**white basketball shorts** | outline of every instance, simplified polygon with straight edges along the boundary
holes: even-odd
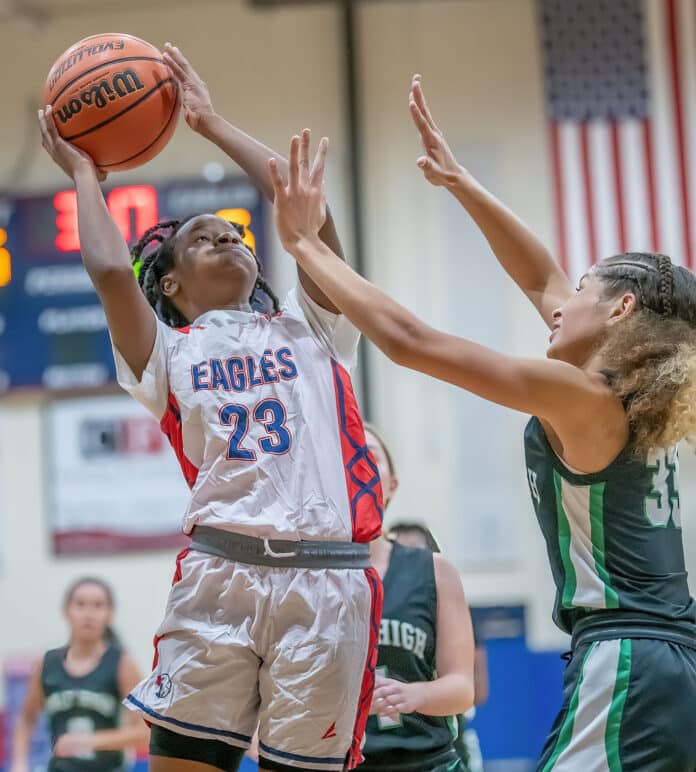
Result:
[[[360,751],[373,688],[382,597],[381,582],[374,569],[327,569],[281,568],[243,564],[188,549],[180,553],[164,619],[155,636],[155,660],[152,674],[138,685],[124,702],[149,722],[188,736],[220,740],[246,749],[259,722],[260,756],[279,763],[314,770],[350,770],[363,760]]]

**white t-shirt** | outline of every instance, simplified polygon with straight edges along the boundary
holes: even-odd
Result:
[[[197,523],[265,538],[314,539],[367,542],[377,537],[381,529],[382,497],[377,467],[366,447],[364,432],[348,372],[355,362],[359,333],[346,317],[332,313],[315,304],[300,286],[289,293],[280,315],[270,317],[254,312],[215,309],[202,315],[188,327],[176,331],[158,320],[156,342],[139,382],[114,346],[118,383],[156,417],[175,450],[192,495],[182,523],[187,534]]]

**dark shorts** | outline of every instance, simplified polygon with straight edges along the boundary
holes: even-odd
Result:
[[[538,772],[577,772],[580,763],[583,770],[605,770],[609,772],[696,772],[696,649],[665,640],[645,638],[624,638],[583,643],[575,649],[564,674],[564,701],[545,746],[537,768]]]
[[[388,760],[366,757],[366,761],[357,767],[356,772],[467,772],[467,768],[455,750],[452,749],[443,753],[424,755],[417,754],[412,751],[404,751],[401,755],[390,751]]]
[[[150,755],[160,757],[182,759],[200,762],[227,772],[237,772],[244,755],[244,750],[218,740],[202,739],[180,734],[156,725],[152,725],[150,739]],[[289,766],[261,757],[260,764],[262,768],[279,772],[302,772],[302,768],[297,766]]]

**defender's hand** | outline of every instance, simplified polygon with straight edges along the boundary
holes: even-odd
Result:
[[[214,110],[207,85],[198,74],[186,58],[177,47],[169,43],[165,43],[163,55],[163,59],[170,69],[178,85],[186,122],[195,131],[199,130],[203,121],[214,114]]]
[[[453,184],[465,172],[459,164],[446,141],[442,132],[435,123],[429,110],[422,87],[420,75],[414,75],[409,94],[409,107],[413,121],[420,135],[425,154],[417,159],[417,164],[428,181],[435,186],[447,186]]]
[[[323,187],[325,162],[328,146],[328,139],[324,137],[319,144],[311,169],[309,165],[309,150],[311,135],[310,129],[305,129],[301,137],[293,136],[290,149],[287,187],[283,181],[275,159],[270,159],[269,166],[275,196],[274,200],[275,220],[279,236],[286,250],[291,253],[299,241],[316,239],[326,219],[326,204]]]

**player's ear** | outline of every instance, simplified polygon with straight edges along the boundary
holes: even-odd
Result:
[[[166,297],[170,299],[176,296],[180,290],[180,284],[172,274],[168,273],[161,278],[159,283],[162,294]]]
[[[386,493],[385,498],[390,499],[394,496],[399,486],[399,481],[396,476],[392,476],[389,485],[389,489]]]

